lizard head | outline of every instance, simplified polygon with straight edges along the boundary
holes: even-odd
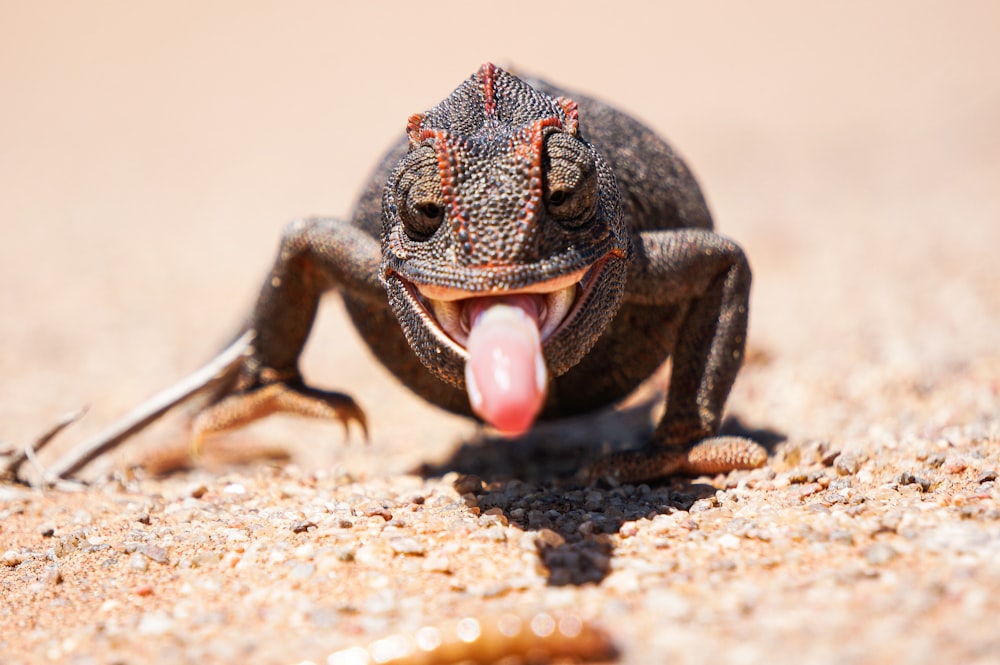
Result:
[[[527,429],[541,410],[549,377],[561,375],[583,358],[615,316],[622,297],[631,245],[613,172],[601,155],[582,135],[576,104],[566,97],[553,98],[500,68],[487,63],[433,110],[412,116],[408,122],[409,150],[390,174],[384,190],[381,275],[392,308],[413,351],[433,374],[468,393],[473,411],[502,431],[516,433]]]

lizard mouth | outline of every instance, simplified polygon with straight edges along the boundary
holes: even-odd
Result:
[[[475,292],[453,287],[413,283],[401,278],[407,295],[418,307],[431,329],[438,333],[464,357],[468,356],[466,347],[470,331],[479,313],[493,304],[504,301],[514,303],[530,313],[537,323],[539,336],[543,343],[561,330],[579,311],[598,280],[610,256],[605,256],[593,264],[568,274],[519,288],[490,291],[486,293]]]

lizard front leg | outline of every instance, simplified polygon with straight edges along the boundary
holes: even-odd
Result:
[[[672,368],[665,412],[646,448],[610,455],[599,460],[586,471],[590,478],[610,478],[620,482],[632,482],[675,474],[713,474],[739,468],[754,468],[766,462],[766,450],[746,438],[717,436],[725,403],[743,359],[747,327],[751,273],[744,254],[735,243],[706,229],[647,231],[638,235],[634,262],[630,270],[626,301],[646,305],[681,305],[682,316],[672,357]]]
[[[352,420],[367,430],[364,413],[349,395],[315,389],[304,383],[298,365],[299,357],[312,327],[321,297],[326,291],[337,289],[363,299],[377,299],[385,295],[378,279],[380,251],[377,239],[352,224],[329,218],[308,218],[293,222],[286,227],[275,263],[265,281],[246,327],[254,336],[248,352],[241,363],[212,390],[207,404],[194,419],[192,425],[192,449],[197,452],[204,437],[213,433],[233,429],[275,412],[284,412],[340,420],[346,426]]]
[[[51,479],[68,477],[160,418],[164,413],[197,394],[206,395],[204,406],[192,422],[192,451],[197,454],[202,438],[212,433],[234,428],[275,412],[284,411],[339,420],[346,425],[353,420],[366,429],[365,414],[348,395],[318,390],[303,384],[297,362],[313,323],[321,295],[329,289],[339,289],[357,299],[378,301],[385,296],[377,276],[381,250],[376,239],[352,224],[329,218],[311,218],[296,221],[286,226],[276,262],[264,284],[252,314],[240,335],[214,358],[192,374],[141,403],[125,416],[74,448],[48,468]]]

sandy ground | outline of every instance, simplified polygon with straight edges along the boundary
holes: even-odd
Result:
[[[116,480],[82,493],[39,492],[0,484],[0,658],[1,662],[323,662],[329,651],[468,614],[571,609],[611,632],[625,662],[1000,663],[1000,269],[995,255],[1000,244],[1000,12],[992,2],[801,3],[775,0],[753,3],[565,4],[542,10],[520,1],[478,10],[456,3],[343,9],[304,2],[285,12],[224,2],[187,10],[130,3],[0,5],[0,440],[27,443],[61,414],[89,404],[90,412],[42,456],[51,459],[208,358],[230,335],[251,302],[284,222],[299,214],[346,214],[369,166],[415,111],[429,108],[486,60],[509,63],[615,102],[669,136],[698,172],[722,230],[746,247],[755,270],[750,361],[735,386],[728,413],[774,448],[767,469],[605,491],[557,487],[550,470],[588,450],[557,429],[536,446],[477,443],[472,425],[433,410],[395,385],[347,328],[335,298],[325,307],[304,363],[308,379],[355,394],[373,424],[369,446],[329,425],[278,419],[216,443],[203,468],[158,479],[121,470],[152,452],[184,449],[182,421],[175,417],[87,471],[95,479],[114,469]],[[286,451],[292,459],[232,468],[217,464],[224,450]],[[620,435],[614,423],[593,430],[590,452]]]

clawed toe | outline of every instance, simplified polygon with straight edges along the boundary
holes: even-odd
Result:
[[[587,467],[580,474],[581,479],[588,481],[606,480],[616,483],[632,483],[674,475],[713,475],[740,469],[753,469],[761,466],[767,461],[767,452],[762,446],[748,439],[740,437],[724,436],[705,439],[689,448],[674,446],[650,446],[643,449],[616,453],[603,457]]]
[[[759,468],[767,461],[767,452],[762,446],[747,438],[732,436],[720,436],[703,440],[691,448],[687,454],[685,472],[694,475],[711,475],[736,470]]]
[[[297,385],[275,382],[257,388],[228,395],[200,412],[192,421],[192,453],[195,457],[200,453],[202,442],[209,435],[238,428],[274,413],[286,413],[315,418],[339,421],[343,424],[346,436],[349,432],[349,424],[354,421],[361,429],[365,440],[369,439],[366,414],[349,395],[341,393],[324,391],[301,384]]]

